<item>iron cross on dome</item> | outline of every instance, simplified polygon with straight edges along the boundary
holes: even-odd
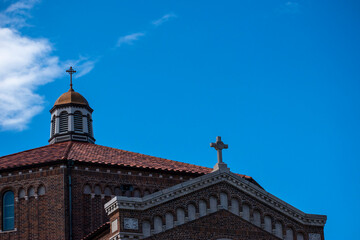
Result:
[[[220,136],[217,136],[216,138],[216,142],[214,143],[210,143],[210,147],[214,147],[217,151],[218,161],[218,163],[222,163],[223,162],[222,159],[222,151],[223,149],[227,149],[228,147],[228,145],[223,143]]]
[[[67,70],[65,71],[70,74],[70,89],[74,89],[71,87],[73,86],[72,83],[72,76],[75,72],[76,74],[76,72],[72,67],[71,65],[70,68]]]

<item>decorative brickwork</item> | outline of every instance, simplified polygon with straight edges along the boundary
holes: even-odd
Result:
[[[64,181],[64,169],[58,165],[51,168],[35,169],[30,169],[14,172],[10,175],[0,177],[0,188],[1,193],[10,190],[14,192],[15,196],[15,201],[14,205],[15,213],[15,230],[7,232],[0,232],[0,240],[5,239],[65,239],[66,227],[65,220],[65,216]],[[42,187],[46,188],[44,194],[38,191]],[[19,194],[20,192],[25,193],[25,195]],[[0,212],[0,219],[3,219]]]

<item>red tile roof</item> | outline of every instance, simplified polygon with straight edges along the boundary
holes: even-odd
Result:
[[[204,167],[186,163],[150,156],[118,149],[103,146],[94,144],[78,142],[70,142],[66,142],[53,144],[1,157],[0,158],[0,170],[17,167],[45,163],[53,162],[57,160],[61,160],[70,159],[78,162],[104,164],[111,165],[141,168],[156,169],[160,170],[185,172],[199,174],[205,174],[211,172],[211,168]],[[241,175],[242,177],[252,179],[249,176]]]

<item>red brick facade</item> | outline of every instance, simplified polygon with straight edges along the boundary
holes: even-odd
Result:
[[[293,235],[293,240],[299,240],[296,234],[302,234],[305,240],[309,240],[309,233],[320,234],[323,240],[323,226],[305,225],[263,202],[256,197],[224,182],[215,184],[145,210],[141,211],[130,211],[126,210],[108,215],[105,211],[104,205],[116,196],[125,196],[131,199],[135,197],[156,196],[174,186],[187,183],[197,179],[201,176],[208,176],[211,169],[196,166],[100,146],[88,143],[64,142],[0,158],[0,190],[1,196],[8,190],[14,192],[15,230],[0,232],[0,240],[19,239],[72,239],[76,240],[81,239],[88,235],[88,239],[109,239],[116,233],[111,231],[111,223],[115,218],[119,219],[118,226],[120,232],[124,225],[123,219],[129,217],[139,219],[139,229],[133,233],[142,235],[142,223],[148,221],[153,232],[154,227],[154,218],[160,217],[163,228],[166,224],[165,214],[172,214],[175,223],[173,228],[155,234],[145,239],[252,239],[256,240],[271,239],[278,239],[273,232],[264,231],[265,218],[271,219],[271,228],[274,232],[276,223],[281,223],[283,237],[287,234],[287,229],[291,229]],[[200,210],[199,201],[205,201],[207,211],[212,208],[210,198],[216,198],[216,206],[221,206],[220,195],[225,193],[229,209],[220,209],[215,212],[209,212],[204,216],[199,216]],[[235,175],[254,188],[264,191],[251,177],[243,175]],[[176,224],[178,208],[183,208],[186,220],[183,224]],[[189,221],[188,208],[190,204],[194,206],[197,218]],[[241,216],[244,205],[248,206],[250,219],[246,220]],[[239,209],[236,215],[230,211],[235,198]],[[259,225],[254,224],[255,212],[259,213]],[[0,211],[0,221],[2,221],[2,211]]]

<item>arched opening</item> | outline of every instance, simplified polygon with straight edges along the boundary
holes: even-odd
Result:
[[[4,193],[3,198],[3,212],[2,224],[3,222],[2,230],[5,231],[13,230],[14,228],[14,194],[12,191],[8,191]]]
[[[207,205],[205,201],[204,200],[200,200],[199,203],[199,211],[200,217],[205,216],[207,213]]]
[[[253,219],[254,223],[256,226],[260,226],[261,224],[261,215],[259,211],[258,210],[254,210],[253,213]]]
[[[174,218],[173,214],[168,212],[167,214],[166,212],[165,219],[166,223],[165,226],[166,224],[166,229],[170,229],[173,228],[174,222]]]
[[[217,210],[217,204],[218,206],[217,202],[217,198],[213,196],[211,196],[210,199],[210,212],[216,212]]]
[[[196,209],[194,205],[193,204],[189,204],[188,207],[188,215],[189,221],[195,220],[196,216]]]
[[[40,196],[45,195],[45,188],[42,184],[40,187],[39,185],[38,192],[39,197]]]
[[[30,197],[34,197],[35,195],[35,189],[32,187],[31,186],[28,190],[28,196]]]
[[[289,227],[286,231],[286,233],[285,240],[293,240],[293,230],[290,228]]]
[[[231,200],[231,212],[237,215],[239,215],[239,201],[237,199],[233,198]]]
[[[105,188],[104,192],[105,196],[111,196],[112,195],[112,191],[111,191],[110,187],[105,187]]]
[[[225,209],[228,209],[228,195],[226,193],[222,192],[221,194],[220,192],[220,202],[221,206]]]
[[[91,194],[91,188],[87,183],[84,187],[83,192],[85,194]]]
[[[142,230],[144,237],[147,237],[151,235],[151,226],[150,222],[146,221],[145,220],[142,224]]]
[[[184,224],[185,222],[185,211],[181,208],[177,208],[176,211],[177,223],[180,224]]]
[[[161,217],[157,216],[155,216],[154,219],[154,233],[158,233],[162,232],[162,221]]]
[[[94,189],[94,191],[95,195],[101,195],[102,193],[100,186],[96,185]]]
[[[82,113],[79,111],[75,111],[74,114],[74,130],[80,132],[84,131],[83,130],[83,124]]]
[[[264,219],[264,226],[265,224],[264,228],[265,230],[271,233],[272,231],[272,220],[270,216],[265,216]]]
[[[67,132],[68,130],[68,113],[66,111],[62,111],[60,114],[59,131],[60,133]]]
[[[19,194],[18,195],[20,199],[25,198],[25,196],[26,194],[24,189],[22,187],[19,191]]]
[[[283,227],[281,223],[280,222],[276,222],[275,225],[275,235],[280,238],[282,239],[283,237]]]
[[[250,209],[249,205],[245,204],[243,204],[242,209],[242,216],[245,220],[249,221],[250,219]]]

